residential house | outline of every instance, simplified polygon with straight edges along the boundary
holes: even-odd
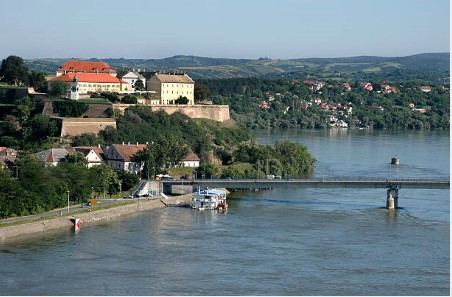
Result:
[[[200,159],[199,158],[195,153],[191,152],[181,161],[181,167],[188,167],[195,168],[199,167],[200,163]]]
[[[59,162],[64,161],[68,152],[65,148],[53,148],[55,149],[51,149],[39,152],[34,154],[37,158],[39,160],[43,162],[47,165],[56,166]]]
[[[126,144],[122,143],[123,144],[114,144],[106,148],[104,153],[105,159],[106,164],[114,170],[121,171],[126,171],[130,173],[134,173],[139,174],[143,168],[144,163],[136,160],[137,153],[142,150],[146,149],[147,144],[130,144],[130,142]]]
[[[421,91],[425,92],[429,92],[433,89],[429,86],[421,86],[420,89]]]
[[[104,62],[86,61],[69,60],[64,64],[58,68],[56,72],[56,76],[64,75],[68,73],[92,73],[97,74],[99,73],[104,74],[108,74],[112,76],[116,76],[117,75],[116,71],[111,68],[108,63]]]
[[[127,73],[122,77],[122,80],[126,82],[131,86],[133,92],[134,90],[135,92],[135,83],[139,80],[143,81],[143,85],[146,89],[146,79],[143,75],[138,72],[134,71],[131,71]]]
[[[90,168],[97,165],[101,165],[103,162],[103,156],[104,154],[102,149],[99,144],[99,146],[83,146],[77,147],[67,148],[68,153],[79,153],[83,154],[83,155],[87,161],[87,167]]]
[[[178,74],[174,73],[170,74],[167,74],[156,72],[146,81],[146,89],[149,91],[155,91],[157,97],[162,105],[175,104],[175,102],[180,96],[188,98],[188,105],[194,105],[194,82],[188,75],[184,73]]]
[[[365,82],[360,84],[364,89],[368,91],[372,91],[373,89],[373,88],[372,84],[367,82],[367,83]]]

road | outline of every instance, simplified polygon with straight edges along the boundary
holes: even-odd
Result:
[[[83,204],[71,205],[69,208],[69,213],[77,211],[83,209],[95,209],[106,205],[117,204],[127,202],[131,202],[135,201],[135,202],[139,203],[139,199],[143,200],[148,198],[135,198],[131,199],[98,199],[97,205],[87,206],[89,205]],[[26,216],[9,218],[0,220],[0,226],[3,224],[8,223],[21,222],[19,221],[32,220],[51,216],[60,215],[66,215],[68,212],[68,208],[66,207],[57,209],[47,212],[39,214]]]

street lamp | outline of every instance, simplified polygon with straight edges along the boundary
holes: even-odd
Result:
[[[67,206],[68,214],[70,210],[69,209],[69,195],[70,191],[68,189],[67,193],[68,195],[67,196],[68,208]]]

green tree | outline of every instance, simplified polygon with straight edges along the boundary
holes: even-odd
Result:
[[[136,90],[140,91],[145,90],[144,84],[142,80],[140,79],[139,79],[135,82],[134,86],[135,90]]]
[[[205,85],[201,83],[196,83],[194,87],[194,99],[196,103],[201,102],[199,101],[207,100],[209,97],[210,93],[209,88]]]
[[[121,100],[122,103],[127,104],[136,104],[138,101],[136,96],[132,95],[125,95]]]
[[[93,133],[84,133],[82,134],[71,137],[72,141],[72,145],[75,147],[80,146],[96,146],[100,144],[103,144],[103,140]]]
[[[1,80],[9,84],[16,86],[20,86],[27,85],[28,81],[28,69],[24,65],[23,59],[17,56],[12,55],[3,60],[0,68],[0,76]]]
[[[183,104],[188,104],[189,101],[187,97],[183,96],[179,96],[178,100],[177,98],[175,102],[177,104],[178,104],[185,105]]]
[[[36,90],[40,92],[46,92],[47,90],[47,81],[45,77],[45,73],[32,70],[29,76],[29,86],[33,87]]]
[[[61,80],[57,80],[55,81],[51,81],[50,83],[50,87],[49,94],[56,97],[60,97],[67,94],[69,90],[70,86],[69,83],[66,82]]]

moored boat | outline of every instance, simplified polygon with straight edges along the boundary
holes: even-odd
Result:
[[[227,192],[223,190],[217,189],[207,189],[205,190],[201,190],[196,193],[192,198],[191,207],[195,209],[200,209],[223,210],[228,208],[228,205],[226,201],[227,196]]]

